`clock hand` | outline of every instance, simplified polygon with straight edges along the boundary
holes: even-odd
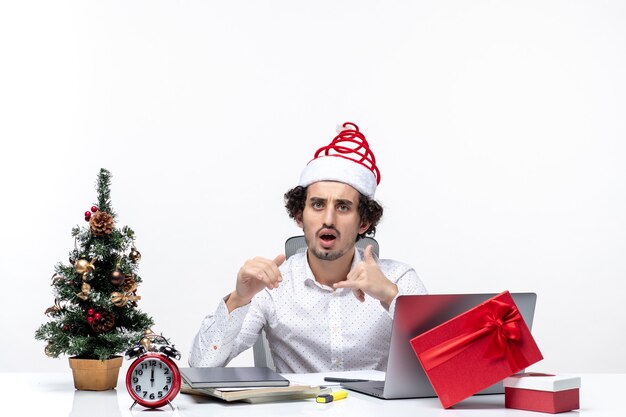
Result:
[[[151,373],[151,377],[150,382],[151,380],[151,386],[154,386],[154,367],[152,367]]]

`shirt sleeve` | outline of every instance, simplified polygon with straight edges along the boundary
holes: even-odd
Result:
[[[206,316],[202,323],[200,328],[193,341],[189,358],[189,365],[193,367],[204,367],[225,366],[236,356],[253,345],[258,337],[265,322],[260,304],[256,297],[248,304],[238,308],[229,313],[225,301],[227,297],[220,301],[214,314]]]
[[[398,288],[398,293],[390,304],[388,313],[393,320],[395,309],[396,301],[399,295],[422,295],[427,294],[427,290],[416,272],[413,268],[407,267],[405,271],[399,275],[399,277],[394,281]]]

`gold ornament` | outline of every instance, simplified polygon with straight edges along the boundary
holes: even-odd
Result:
[[[138,263],[141,259],[141,253],[133,246],[129,255],[129,257],[132,263]]]
[[[155,335],[151,329],[147,329],[145,330],[144,331],[144,336],[141,340],[141,345],[145,347],[148,350],[150,350],[151,344],[150,338]]]
[[[147,329],[143,331],[144,335],[140,342],[141,345],[148,351],[152,350],[152,348],[151,339],[157,336],[151,329]]]
[[[45,354],[49,357],[54,357],[53,353],[52,352],[52,347],[51,343],[48,343],[44,349]]]
[[[124,293],[116,292],[112,292],[111,295],[111,301],[114,305],[118,307],[122,307],[126,305],[127,304],[127,300],[125,297]]]
[[[90,262],[85,259],[81,259],[76,262],[74,266],[75,271],[82,274],[82,282],[81,291],[75,295],[81,299],[87,301],[91,288],[91,286],[86,282],[93,277],[93,272],[95,269],[94,263],[97,258],[93,258]]]
[[[74,267],[75,271],[80,274],[83,274],[87,272],[91,272],[96,269],[95,268],[94,263],[95,262],[95,258],[90,261],[88,261],[85,259],[81,259],[75,262]]]
[[[75,294],[77,297],[85,301],[87,300],[91,289],[91,286],[85,280],[85,276],[83,273],[83,281],[80,292]]]
[[[128,274],[122,285],[122,291],[111,294],[112,301],[114,299],[116,300],[113,302],[117,307],[121,307],[125,306],[127,302],[130,302],[133,307],[137,307],[137,301],[142,299],[137,294],[137,283],[135,282],[135,278],[132,274]]]
[[[141,296],[136,296],[131,293],[127,293],[113,292],[111,295],[111,300],[114,305],[118,307],[123,307],[129,303],[127,302],[135,302],[141,299]]]
[[[152,350],[151,349],[151,342],[149,338],[145,337],[141,339],[140,344],[148,351]]]
[[[129,302],[135,303],[137,301],[141,299],[141,296],[134,295],[137,288],[137,284],[133,280],[133,285],[125,292],[115,292],[111,293],[111,301],[115,306],[119,307],[123,307]]]

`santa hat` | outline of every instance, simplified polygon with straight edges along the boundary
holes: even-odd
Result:
[[[370,149],[367,141],[364,136],[359,130],[358,126],[347,121],[337,129],[338,134],[330,144],[317,150],[312,160],[307,164],[300,177],[299,185],[305,187],[319,181],[338,181],[349,185],[368,197],[373,198],[381,176],[376,164],[375,156]]]

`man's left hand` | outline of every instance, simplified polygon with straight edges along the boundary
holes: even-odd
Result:
[[[383,306],[388,310],[391,303],[398,293],[398,286],[386,278],[378,266],[374,258],[372,251],[372,245],[368,245],[365,250],[363,260],[358,263],[349,273],[346,280],[334,284],[333,288],[351,288],[354,295],[361,302],[365,301],[365,294],[366,294],[380,301]]]

